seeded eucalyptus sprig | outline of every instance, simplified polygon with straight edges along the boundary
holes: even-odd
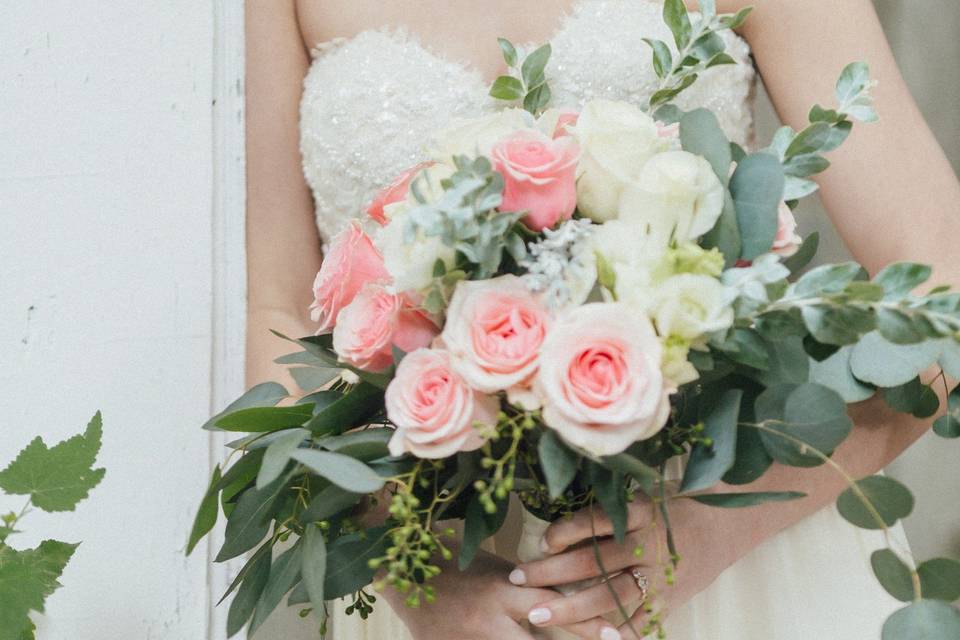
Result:
[[[734,14],[717,14],[715,0],[700,0],[700,16],[691,16],[682,0],[664,0],[663,19],[672,32],[677,52],[675,57],[667,43],[657,39],[643,38],[653,48],[653,68],[660,81],[658,89],[651,97],[648,104],[648,111],[652,112],[671,101],[695,82],[703,71],[718,65],[735,64],[735,60],[725,52],[725,44],[717,32],[738,28],[743,24],[753,8],[747,7]]]
[[[545,77],[544,69],[552,53],[551,45],[548,43],[541,46],[529,54],[520,62],[516,47],[506,38],[497,38],[505,61],[509,69],[509,73],[498,77],[491,86],[489,95],[500,100],[514,102],[522,99],[524,109],[536,116],[548,105],[551,98],[551,92]]]

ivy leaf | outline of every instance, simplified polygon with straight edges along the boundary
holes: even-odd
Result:
[[[65,543],[54,540],[45,540],[34,550],[16,550],[4,545],[0,545],[0,626],[0,640],[20,640],[33,629],[32,624],[28,616],[30,611],[43,613],[45,600],[60,586],[58,580],[64,568],[78,545]]]
[[[9,494],[29,495],[33,505],[47,512],[72,511],[104,477],[105,469],[92,469],[101,445],[102,429],[102,415],[97,411],[84,432],[48,448],[39,436],[29,443],[9,466],[0,473],[0,488]]]

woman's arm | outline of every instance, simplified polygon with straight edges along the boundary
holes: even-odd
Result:
[[[860,59],[868,62],[879,84],[874,93],[881,122],[856,128],[843,149],[829,156],[833,166],[819,178],[822,200],[853,255],[872,273],[894,261],[915,260],[933,265],[935,282],[960,285],[960,263],[951,257],[960,234],[960,184],[904,84],[870,0],[762,0],[744,28],[770,96],[783,121],[798,130],[804,127],[812,104],[832,105],[834,81],[846,63]],[[708,586],[721,571],[766,539],[834,501],[847,484],[841,475],[828,466],[805,470],[777,465],[748,489],[752,491],[803,489],[807,499],[740,510],[713,509],[686,500],[676,504],[674,522],[683,559],[675,588],[663,591],[674,606]],[[850,407],[856,428],[833,458],[857,479],[874,473],[888,464],[928,429],[929,422],[895,413],[877,399]],[[601,517],[592,526],[587,514],[553,524],[544,540],[553,557],[522,566],[511,576],[530,586],[558,585],[598,574],[592,548],[561,551],[591,537],[591,531],[608,534],[611,526]],[[607,569],[616,570],[638,563],[629,550],[649,535],[650,509],[642,504],[631,507],[632,538],[626,547],[605,543],[603,555]],[[548,624],[565,624],[610,607],[611,602],[591,603],[575,596],[544,605],[555,612]],[[742,0],[720,1],[723,11],[734,11],[749,3]],[[944,389],[937,388],[944,402]]]
[[[249,385],[269,380],[281,381],[290,389],[296,388],[285,368],[273,363],[274,358],[292,349],[272,334],[270,328],[295,337],[311,334],[308,311],[310,285],[320,266],[321,256],[311,197],[302,173],[298,134],[299,106],[303,79],[309,64],[309,57],[300,37],[294,0],[246,0],[246,151],[247,203],[247,268],[248,288],[247,311],[246,376]]]

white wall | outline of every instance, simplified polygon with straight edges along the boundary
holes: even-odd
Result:
[[[213,367],[240,357],[223,344],[241,345],[242,299],[235,284],[242,273],[242,165],[237,151],[241,126],[238,50],[242,3],[195,0],[113,1],[0,0],[0,343],[0,467],[37,432],[51,443],[80,430],[98,407],[106,421],[100,463],[107,468],[105,480],[73,514],[32,513],[22,522],[27,533],[9,539],[16,547],[31,546],[46,536],[82,542],[39,624],[39,638],[59,640],[190,640],[207,638],[210,620],[208,584],[224,579],[209,569],[203,546],[189,560],[182,555],[186,536],[211,463],[211,442],[199,426],[220,398],[236,390],[239,368]],[[20,509],[22,499],[0,499],[0,510]]]

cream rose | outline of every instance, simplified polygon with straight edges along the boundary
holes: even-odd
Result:
[[[639,180],[625,189],[620,202],[620,219],[629,222],[665,246],[672,240],[682,243],[696,239],[711,230],[722,212],[724,204],[724,187],[714,173],[710,164],[702,157],[683,151],[670,151],[659,154],[651,159],[644,168]]]
[[[428,237],[419,232],[409,241],[405,233],[409,212],[405,210],[388,211],[389,224],[379,229],[375,238],[375,243],[383,257],[385,268],[389,273],[397,290],[403,292],[415,292],[420,291],[431,284],[433,277],[433,269],[437,259],[441,260],[449,267],[453,267],[455,256],[454,249],[444,244],[439,237]]]
[[[516,130],[533,127],[535,123],[532,115],[522,109],[513,108],[503,110],[487,116],[458,122],[437,134],[430,155],[440,162],[452,163],[452,158],[457,155],[464,155],[472,157],[479,155],[489,156],[491,150],[498,141]]]
[[[447,351],[432,349],[419,349],[406,355],[397,368],[396,374],[386,390],[385,399],[388,418],[397,428],[389,443],[390,454],[397,456],[407,451],[420,458],[445,458],[457,452],[478,449],[483,443],[483,439],[473,424],[495,425],[500,404],[495,396],[488,396],[470,388],[452,367]]]
[[[445,348],[450,352],[455,369],[472,388],[488,393],[505,390],[528,381],[537,370],[539,350],[547,332],[550,322],[548,311],[539,299],[532,294],[524,281],[515,275],[506,275],[494,279],[462,282],[456,288],[447,311],[446,323],[441,337]]]
[[[543,344],[536,387],[543,401],[543,417],[547,426],[555,430],[567,441],[595,455],[611,455],[621,452],[634,442],[652,437],[665,425],[670,412],[669,394],[673,391],[666,385],[661,369],[663,348],[650,322],[627,306],[619,303],[590,303],[570,310],[557,320]]]
[[[714,277],[687,273],[670,277],[657,287],[652,306],[652,315],[660,335],[678,337],[690,341],[695,341],[710,333],[726,329],[732,325],[734,314],[732,307],[733,296],[730,290]]]
[[[656,154],[669,148],[671,141],[660,136],[656,122],[638,108],[628,103],[605,100],[595,100],[588,103],[580,114],[573,130],[582,150],[578,173],[577,190],[579,211],[598,222],[614,219],[618,214],[621,194],[625,186],[636,181],[648,160]]]

